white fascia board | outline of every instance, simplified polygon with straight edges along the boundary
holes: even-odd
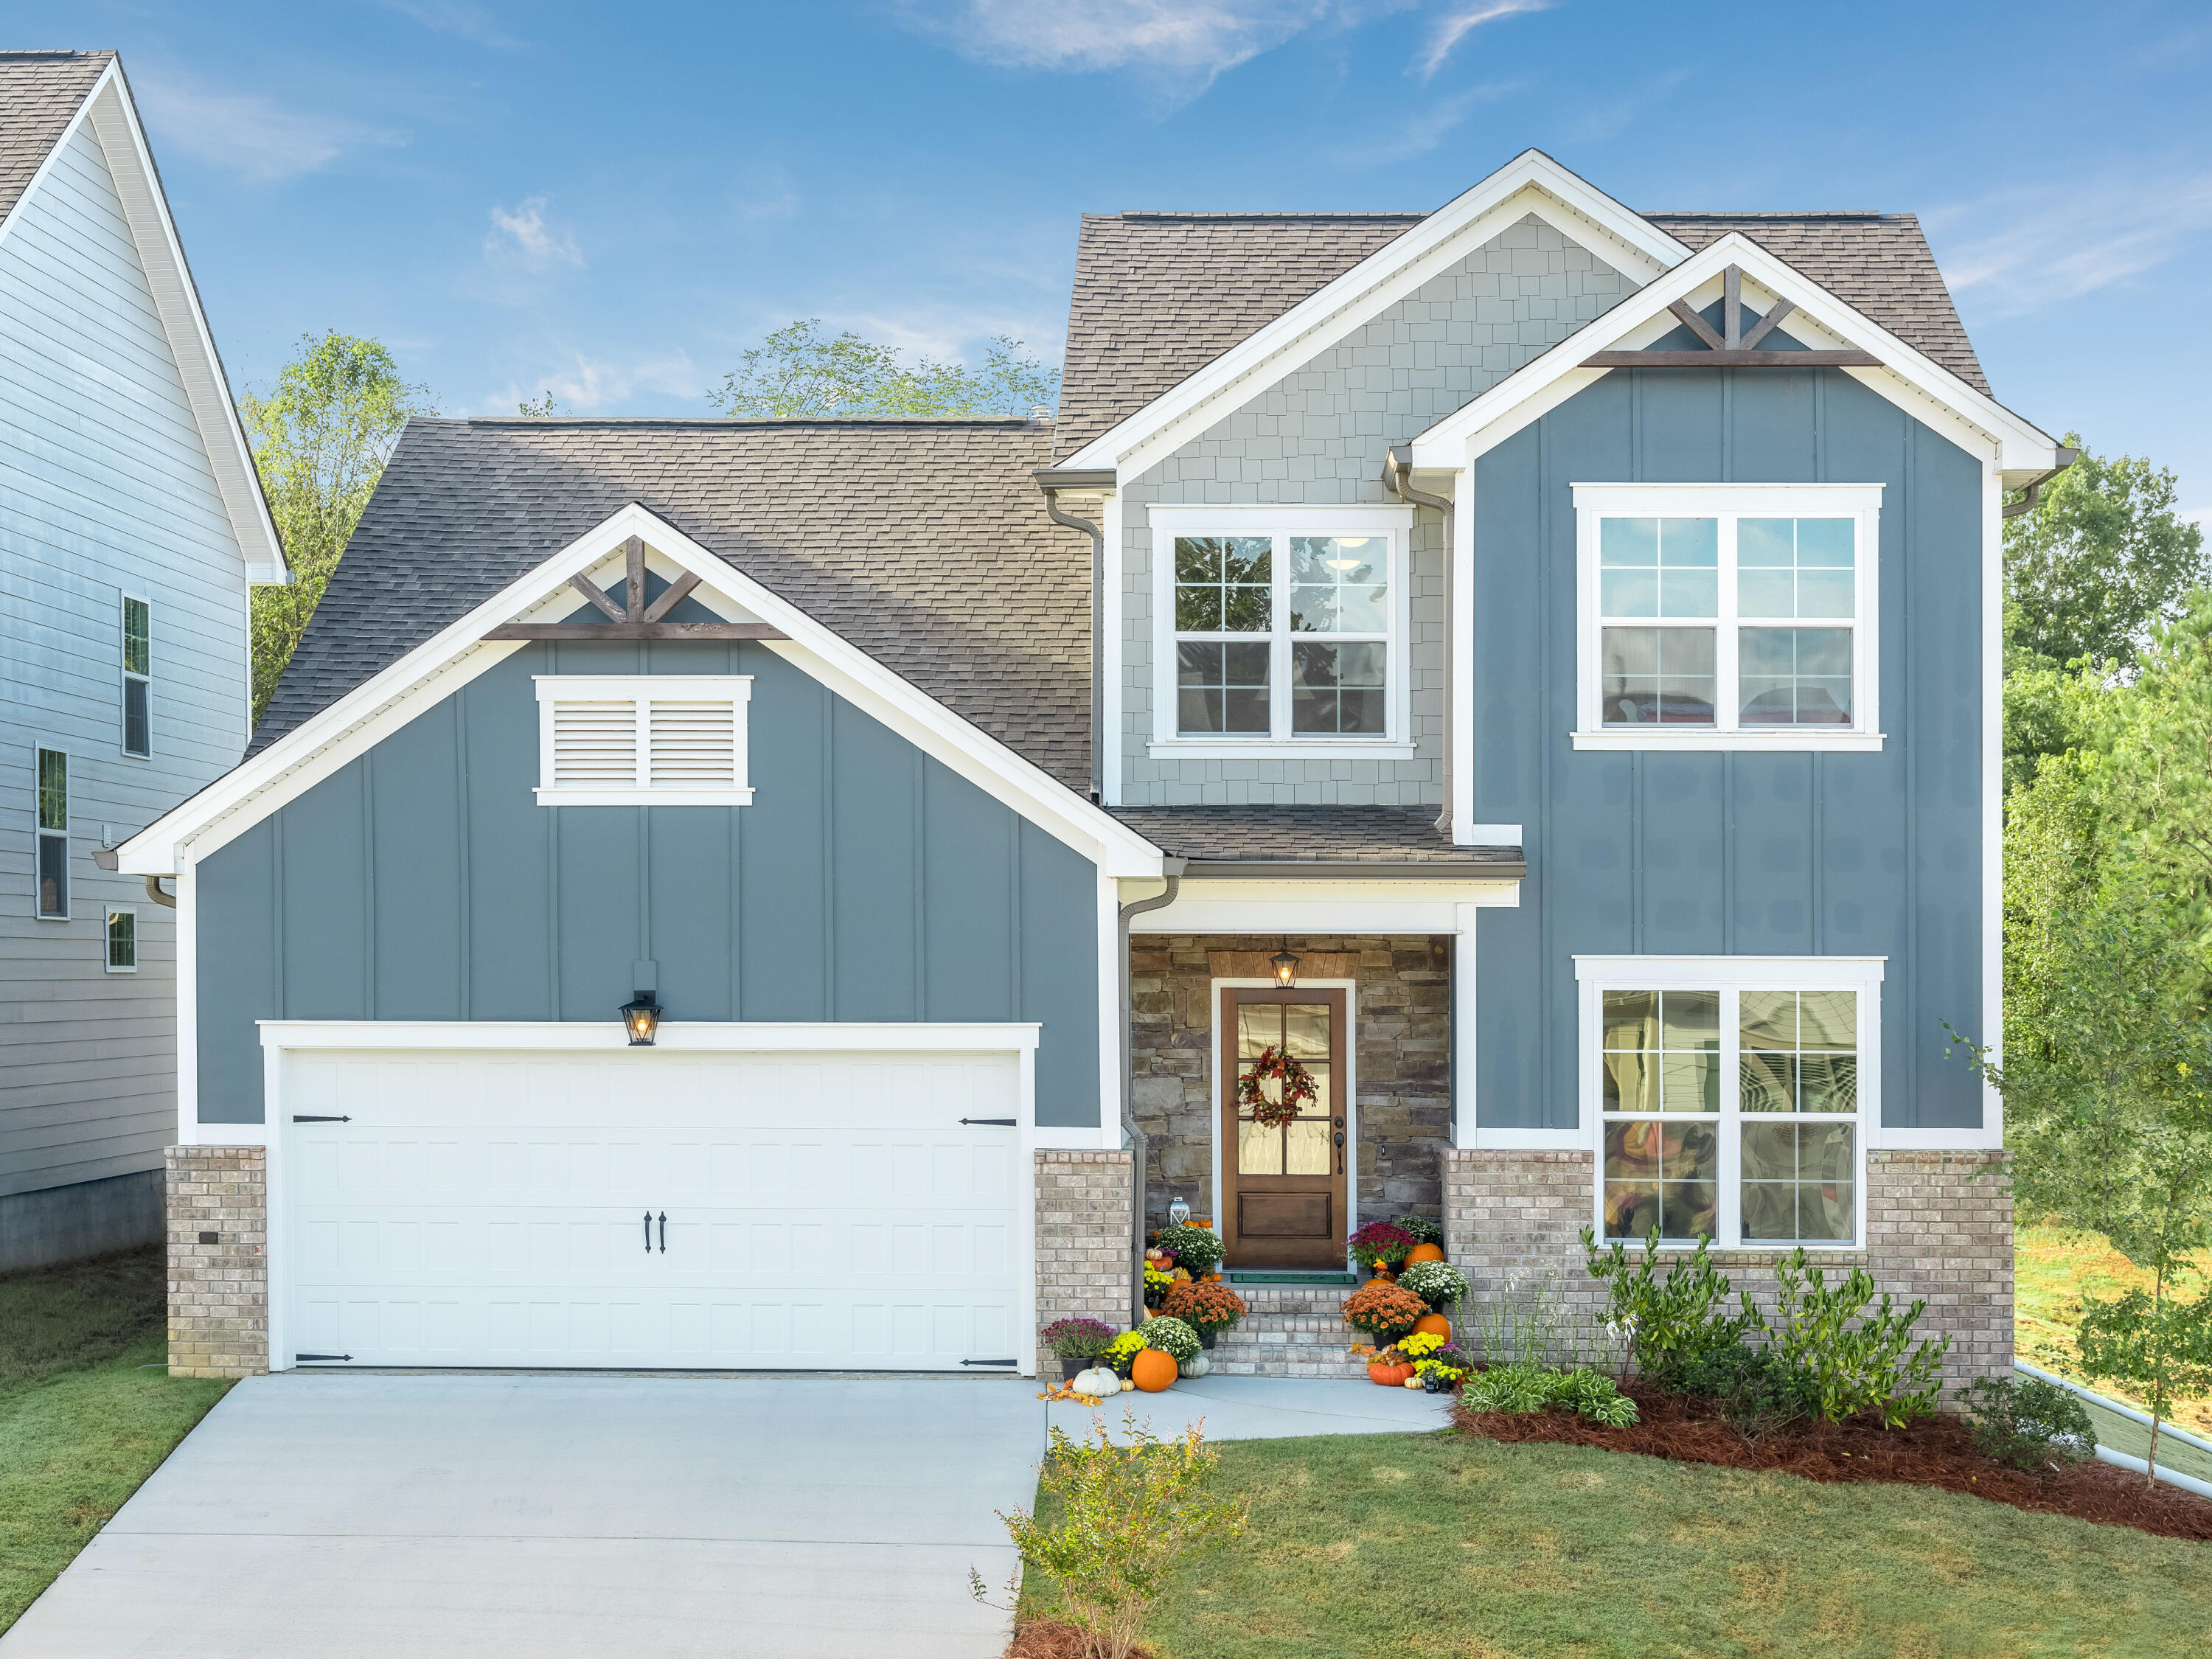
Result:
[[[1063,469],[1114,468],[1123,479],[1134,477],[1216,418],[1219,404],[1247,386],[1271,384],[1342,338],[1531,212],[1632,278],[1646,283],[1691,256],[1686,246],[1540,152],[1531,149],[1481,181],[1148,404],[1121,420],[1059,465]]]
[[[1042,1026],[1036,1022],[947,1023],[886,1022],[664,1022],[652,1048],[676,1053],[934,1052],[1034,1053]],[[575,1022],[264,1020],[257,1022],[264,1049],[579,1052],[624,1050],[629,1046],[624,1027],[617,1021]]]
[[[1882,359],[1882,368],[1853,368],[1844,371],[1899,406],[1951,434],[1970,434],[1961,447],[1996,460],[2006,471],[2041,471],[2056,465],[2057,441],[1738,233],[1731,232],[1629,296],[1478,398],[1417,436],[1410,449],[1416,467],[1460,468],[1610,371],[1583,368],[1583,360],[1599,350],[1640,348],[1676,326],[1668,305],[1718,284],[1728,264],[1735,264],[1768,296],[1787,297],[1796,307],[1784,329],[1806,323]]]
[[[1182,881],[1175,902],[1131,918],[1132,934],[1224,934],[1300,933],[1338,934],[1439,934],[1460,933],[1474,908],[1518,907],[1520,882],[1511,878],[1450,880],[1281,880],[1199,878]]]
[[[108,165],[229,520],[245,562],[249,582],[288,583],[289,571],[219,356],[118,58],[111,62],[62,141],[64,144],[81,122],[89,121]]]
[[[521,647],[516,642],[486,642],[484,633],[559,595],[573,576],[599,564],[629,537],[635,534],[700,580],[700,591],[790,635],[769,646],[803,672],[852,701],[1015,811],[1118,877],[1158,878],[1161,852],[1120,822],[641,507],[633,502],[124,843],[118,850],[119,869],[135,874],[173,874],[187,858],[203,858],[341,768],[419,713]]]

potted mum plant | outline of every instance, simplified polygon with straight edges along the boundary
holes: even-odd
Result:
[[[1218,1334],[1239,1323],[1248,1310],[1243,1300],[1226,1285],[1209,1282],[1178,1283],[1169,1291],[1162,1304],[1163,1314],[1182,1321],[1197,1331],[1202,1348],[1211,1350]]]
[[[1395,1276],[1398,1286],[1422,1298],[1434,1314],[1443,1315],[1470,1293],[1470,1284],[1463,1272],[1449,1262],[1428,1261],[1409,1264]]]
[[[1345,1322],[1370,1336],[1378,1345],[1389,1345],[1413,1333],[1421,1319],[1428,1316],[1428,1306],[1420,1297],[1389,1282],[1378,1279],[1364,1285],[1340,1306]]]
[[[1174,1267],[1186,1271],[1194,1280],[1201,1279],[1218,1268],[1224,1255],[1223,1240],[1210,1228],[1190,1224],[1171,1224],[1160,1228],[1152,1238],[1152,1248],[1170,1256]]]
[[[1071,1381],[1104,1354],[1117,1334],[1114,1328],[1090,1317],[1058,1320],[1047,1327],[1041,1334],[1042,1341],[1062,1362],[1064,1379]]]
[[[1415,1242],[1407,1231],[1392,1222],[1370,1223],[1352,1234],[1346,1241],[1348,1253],[1356,1262],[1371,1268],[1379,1275],[1387,1275],[1413,1251]]]

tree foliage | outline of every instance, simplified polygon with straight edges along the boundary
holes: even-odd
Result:
[[[296,355],[265,395],[248,390],[240,411],[292,574],[289,585],[256,586],[252,599],[252,715],[258,723],[337,565],[408,417],[434,412],[424,387],[406,384],[392,356],[379,342],[330,331],[321,337],[301,335]]]
[[[730,416],[784,419],[868,416],[924,417],[1023,416],[1056,402],[1060,373],[1023,354],[1022,342],[1005,336],[994,337],[976,368],[917,356],[909,362],[899,349],[868,342],[849,331],[825,336],[817,319],[796,320],[747,351],[709,400]]]

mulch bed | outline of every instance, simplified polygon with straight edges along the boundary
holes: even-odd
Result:
[[[1076,1626],[1055,1620],[1036,1620],[1020,1621],[1002,1659],[1087,1659],[1086,1635]],[[1152,1650],[1141,1644],[1133,1649],[1131,1659],[1158,1659]]]
[[[1944,1414],[1890,1431],[1871,1416],[1832,1425],[1820,1419],[1795,1423],[1749,1441],[1730,1425],[1715,1402],[1704,1397],[1667,1394],[1639,1380],[1627,1385],[1642,1420],[1620,1429],[1596,1425],[1556,1407],[1532,1413],[1477,1413],[1456,1404],[1453,1421],[1464,1431],[1507,1443],[1544,1442],[1581,1445],[1730,1468],[1780,1472],[1825,1482],[1876,1481],[1935,1486],[2037,1512],[2058,1514],[2184,1540],[2212,1540],[2212,1502],[2094,1459],[2047,1474],[2026,1474],[1981,1455],[1963,1418]]]

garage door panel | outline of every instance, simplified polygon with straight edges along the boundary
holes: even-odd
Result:
[[[959,1117],[1013,1117],[1019,1076],[1011,1055],[578,1055],[556,1060],[380,1053],[291,1059],[286,1074],[286,1109],[353,1121],[294,1126],[288,1146],[295,1347],[373,1364],[882,1368],[949,1366],[1017,1352],[1017,1140],[1012,1130],[958,1123]]]

